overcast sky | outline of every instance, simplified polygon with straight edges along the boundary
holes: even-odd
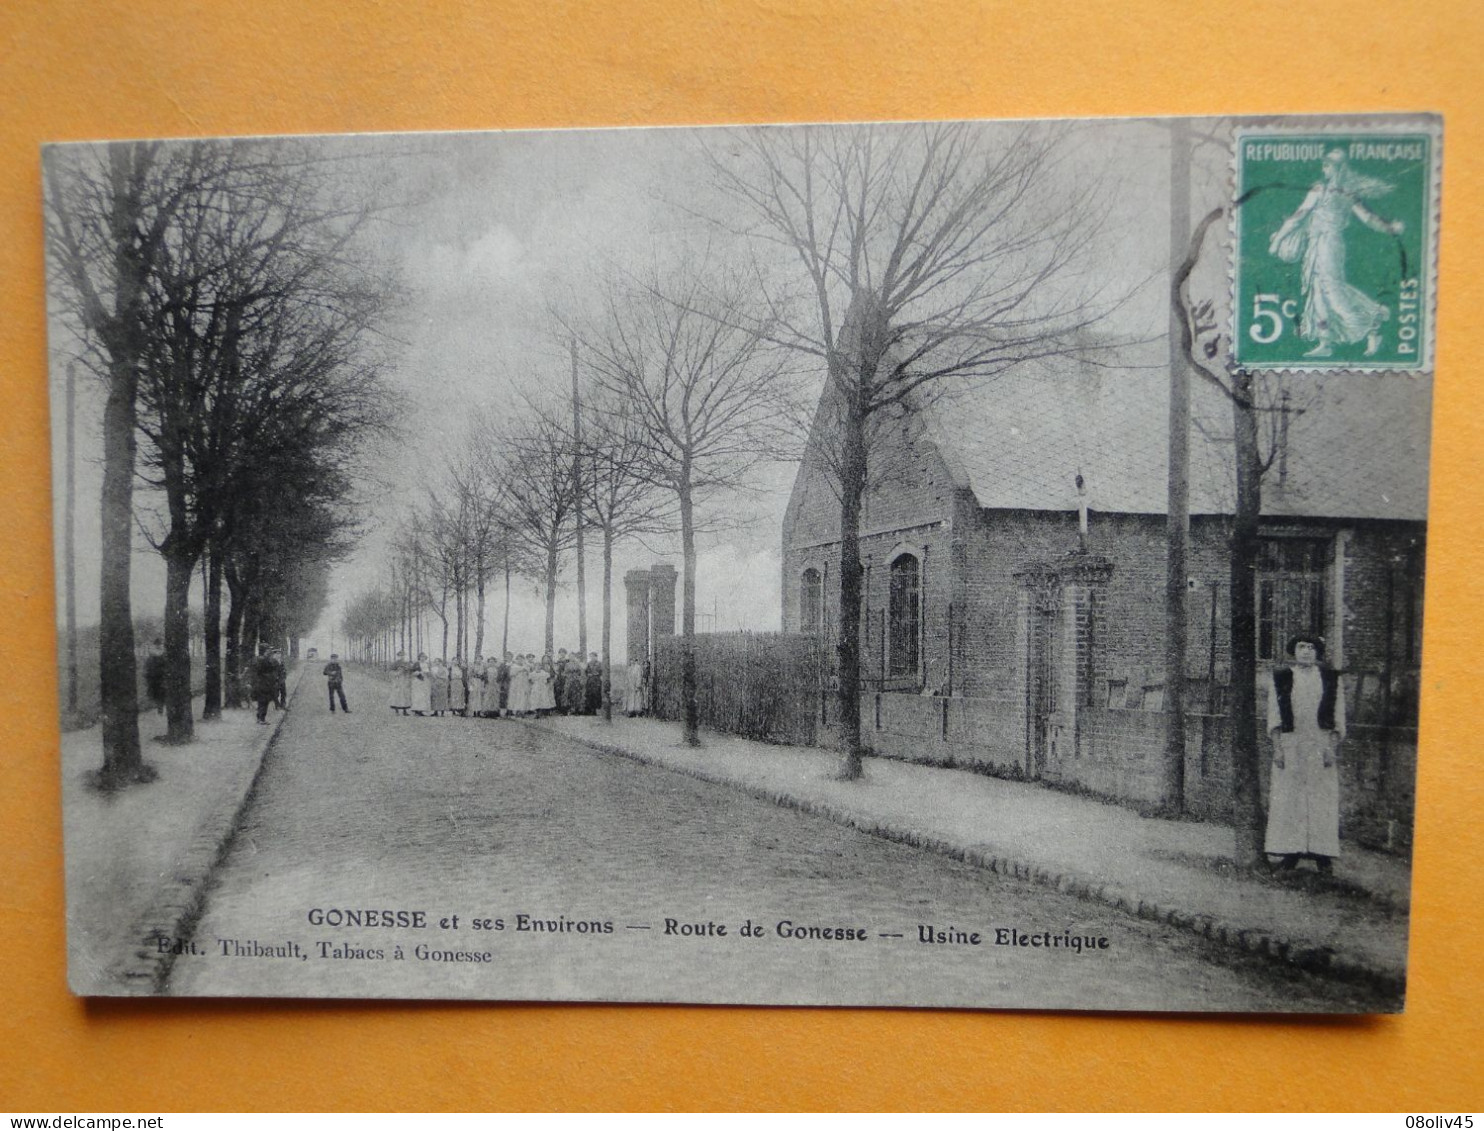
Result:
[[[402,518],[418,507],[475,409],[518,413],[523,397],[570,386],[566,346],[553,332],[549,308],[580,314],[594,297],[594,281],[609,266],[634,271],[681,256],[742,253],[697,215],[728,215],[707,176],[701,146],[727,150],[726,130],[620,130],[390,136],[323,140],[326,148],[369,156],[367,178],[385,196],[405,202],[379,230],[379,253],[404,282],[407,304],[387,325],[394,381],[406,404],[399,441],[381,444],[368,463],[375,482],[368,531],[354,558],[337,568],[333,605],[308,643],[325,648],[344,602],[385,575],[387,539]],[[1068,180],[1101,174],[1109,210],[1105,236],[1091,267],[1119,286],[1148,281],[1115,317],[1112,333],[1163,334],[1168,256],[1168,131],[1158,124],[1105,122],[1087,124],[1076,133],[1077,157],[1060,172]],[[698,609],[717,613],[714,627],[777,630],[780,619],[780,526],[794,467],[775,464],[760,473],[742,526],[702,540],[698,576]],[[101,388],[86,376],[80,380],[78,444],[78,616],[83,624],[96,621]],[[513,649],[541,651],[542,609],[534,581],[522,579],[515,586],[510,635]],[[660,559],[679,564],[677,539],[623,547],[616,571],[615,651],[623,646],[622,571]],[[60,392],[72,340],[54,319],[52,349],[58,522],[64,457]],[[1229,153],[1209,144],[1198,149],[1193,196],[1198,207],[1225,191]],[[157,615],[163,605],[163,569],[143,542],[135,558],[136,612]],[[576,601],[569,567],[557,611],[557,646],[576,646]],[[597,647],[598,562],[595,538],[588,552],[590,647]],[[501,609],[496,599],[489,610],[488,631],[499,640]],[[986,144],[1008,136],[1008,126],[985,125]]]

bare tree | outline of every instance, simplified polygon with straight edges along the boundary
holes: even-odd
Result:
[[[385,310],[390,293],[350,248],[371,213],[365,203],[342,204],[325,183],[329,167],[278,143],[200,142],[212,179],[182,202],[151,280],[147,345],[139,390],[147,482],[163,491],[166,511],[150,539],[167,563],[165,627],[168,741],[188,741],[192,733],[190,667],[186,626],[191,575],[214,536],[230,521],[233,504],[247,491],[275,492],[290,466],[300,468],[308,452],[311,474],[346,457],[344,452],[381,424],[383,401],[376,368],[363,356],[374,319]],[[207,562],[208,715],[220,710],[218,565]]]
[[[550,655],[554,649],[555,603],[563,556],[576,544],[573,462],[576,449],[563,413],[559,410],[545,411],[532,407],[529,420],[501,431],[492,427],[486,446],[499,460],[489,470],[490,480],[504,483],[503,524],[523,559],[536,562],[545,600],[544,651]]]
[[[154,778],[155,772],[143,762],[138,729],[137,670],[130,593],[138,381],[146,345],[146,309],[150,279],[161,257],[167,233],[183,201],[198,187],[205,173],[194,149],[166,151],[160,143],[117,143],[104,148],[47,150],[45,164],[47,248],[53,276],[59,281],[57,300],[81,333],[106,388],[100,558],[100,663],[103,763],[98,782],[107,789]]]
[[[592,330],[578,333],[594,383],[614,406],[627,406],[629,474],[674,494],[682,545],[682,693],[686,742],[699,744],[694,635],[698,509],[719,495],[744,490],[751,470],[764,462],[783,458],[783,440],[793,412],[781,351],[774,349],[765,330],[766,320],[755,316],[751,292],[700,265],[638,283],[608,287],[602,315]]]
[[[801,271],[797,288],[778,285],[778,269],[758,260],[759,291],[770,298],[768,336],[816,361],[826,376],[825,408],[835,417],[825,459],[837,476],[840,506],[839,701],[843,779],[861,775],[860,705],[862,568],[859,526],[862,501],[871,475],[873,421],[883,414],[912,408],[969,382],[987,380],[1032,360],[1081,352],[1089,329],[1115,305],[1082,271],[1090,245],[1105,215],[1096,179],[1069,167],[1057,127],[1031,126],[990,134],[967,124],[754,129],[709,152],[714,181],[751,224],[741,231],[776,248]],[[718,221],[737,232],[729,217]]]

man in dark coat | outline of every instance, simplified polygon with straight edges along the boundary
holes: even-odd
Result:
[[[167,663],[162,640],[156,637],[145,661],[144,673],[147,696],[159,714],[163,712],[166,698],[166,683]]]
[[[332,653],[329,661],[322,671],[327,680],[328,686],[330,712],[334,714],[337,694],[341,710],[345,713],[350,713],[343,688],[343,671],[338,658],[338,654]]]
[[[496,676],[498,714],[503,717],[509,709],[510,690],[512,677],[511,673],[513,657],[511,652],[506,651],[502,662],[498,665]]]
[[[254,663],[252,671],[254,696],[257,706],[257,722],[262,725],[267,725],[267,707],[278,700],[280,666],[276,663],[271,648],[263,647]]]
[[[566,649],[559,649],[552,682],[552,691],[556,709],[559,713],[566,714],[566,697],[567,692],[566,685],[569,673],[569,664],[568,653]]]
[[[273,648],[271,655],[276,666],[277,676],[276,700],[279,710],[287,710],[286,665],[283,658],[282,650],[278,648]]]
[[[603,666],[597,652],[590,653],[585,673],[585,693],[584,712],[589,715],[596,715],[602,706]]]

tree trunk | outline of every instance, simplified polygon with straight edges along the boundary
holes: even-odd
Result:
[[[253,662],[259,652],[259,640],[261,623],[259,599],[255,585],[249,584],[245,586],[242,637],[242,652],[244,660],[249,664]]]
[[[206,568],[204,604],[204,638],[205,646],[204,667],[205,679],[203,720],[220,718],[222,709],[221,616],[222,563],[220,553],[209,545],[206,551]]]
[[[484,645],[486,606],[486,573],[484,557],[482,553],[476,564],[476,620],[474,650],[474,655],[482,658]]]
[[[604,722],[612,723],[612,665],[611,660],[613,532],[611,523],[605,523],[603,529],[602,624],[601,628],[602,642],[602,709]]]
[[[1237,864],[1248,868],[1261,860],[1264,832],[1260,788],[1260,749],[1257,723],[1256,580],[1259,520],[1261,504],[1261,467],[1252,375],[1239,370],[1234,373],[1233,407],[1236,459],[1236,511],[1233,524],[1230,573],[1232,776],[1234,826]]]
[[[508,549],[506,550],[504,564],[504,604],[502,624],[502,637],[501,654],[502,660],[508,653],[508,639],[511,595],[511,570]]]
[[[67,671],[67,711],[75,717],[78,707],[79,683],[78,641],[76,611],[75,545],[75,363],[68,363],[67,370],[65,421],[66,430],[64,524],[64,575]]]
[[[229,604],[226,626],[225,659],[225,706],[238,710],[244,705],[244,691],[241,678],[245,658],[242,648],[242,634],[245,611],[245,593],[233,570],[224,567],[224,576],[228,586]]]
[[[862,774],[860,717],[861,695],[861,607],[863,578],[859,534],[860,511],[866,484],[866,448],[863,416],[853,402],[845,409],[841,443],[841,486],[840,509],[841,559],[839,578],[840,594],[838,658],[838,690],[841,763],[837,776],[844,780],[857,780]]]
[[[104,415],[104,466],[101,503],[100,596],[99,652],[104,785],[114,786],[150,778],[142,759],[138,723],[138,675],[130,593],[133,520],[132,503],[136,439],[135,375],[132,358],[125,364],[114,364]]]
[[[558,554],[554,540],[548,547],[545,575],[545,608],[544,651],[547,656],[554,656],[554,614],[558,566]]]
[[[154,779],[155,772],[143,764],[138,727],[138,676],[130,592],[133,525],[132,496],[135,476],[138,366],[143,353],[138,309],[146,283],[137,240],[137,203],[130,184],[138,154],[137,147],[116,144],[110,150],[110,184],[112,200],[110,227],[116,287],[115,316],[108,328],[109,381],[104,413],[104,463],[101,499],[100,586],[100,680],[103,763],[100,784],[109,787]]]
[[[462,576],[458,576],[455,591],[455,655],[462,660],[465,645],[466,611],[466,594],[464,589]]]
[[[695,592],[696,560],[693,507],[689,462],[683,460],[678,493],[682,539],[682,559],[681,678],[685,744],[691,746],[700,746],[695,645]]]
[[[441,624],[441,649],[440,656],[446,663],[448,656],[449,623],[448,616],[448,590],[446,584],[442,589],[438,611]]]
[[[167,743],[184,744],[193,740],[189,606],[189,592],[196,561],[194,554],[176,551],[165,554],[166,586],[164,617],[164,643],[165,647]]]
[[[571,344],[573,428],[574,444],[573,469],[573,490],[574,522],[576,542],[576,578],[578,602],[579,654],[585,659],[588,649],[586,609],[584,526],[582,505],[583,493],[582,470],[582,446],[581,407],[578,374],[578,352],[575,338]]]
[[[1190,424],[1187,325],[1180,289],[1179,268],[1187,253],[1190,225],[1190,127],[1178,118],[1171,123],[1170,253],[1174,291],[1169,314],[1169,367],[1167,525],[1165,608],[1165,733],[1162,793],[1163,806],[1177,815],[1185,810],[1185,697],[1187,637],[1187,551],[1189,528],[1189,436]]]

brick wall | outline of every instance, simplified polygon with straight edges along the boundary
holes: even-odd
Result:
[[[1025,583],[1015,573],[1031,563],[1065,564],[1080,546],[1075,512],[981,511],[929,442],[909,428],[898,437],[894,474],[873,489],[861,526],[866,575],[863,669],[871,687],[881,676],[882,613],[889,599],[888,560],[907,548],[924,562],[923,665],[916,683],[886,680],[886,692],[952,691],[948,700],[893,694],[863,697],[863,732],[879,753],[949,764],[981,765],[997,772],[1027,772],[1027,633]],[[1334,548],[1326,579],[1325,633],[1343,664],[1352,730],[1342,802],[1347,831],[1374,841],[1408,839],[1416,745],[1423,526],[1415,523],[1276,519],[1264,520],[1264,534],[1325,538]],[[1158,804],[1163,740],[1165,520],[1163,515],[1092,514],[1085,550],[1112,563],[1112,573],[1060,624],[1060,693],[1077,695],[1042,776],[1135,804]],[[1187,605],[1187,803],[1198,814],[1225,817],[1230,785],[1230,750],[1226,717],[1229,694],[1229,518],[1196,515],[1189,538]],[[838,500],[825,477],[800,473],[784,529],[783,609],[785,630],[798,630],[800,577],[811,566],[824,575],[824,633],[832,640],[838,621]],[[1265,719],[1267,663],[1253,693]]]

